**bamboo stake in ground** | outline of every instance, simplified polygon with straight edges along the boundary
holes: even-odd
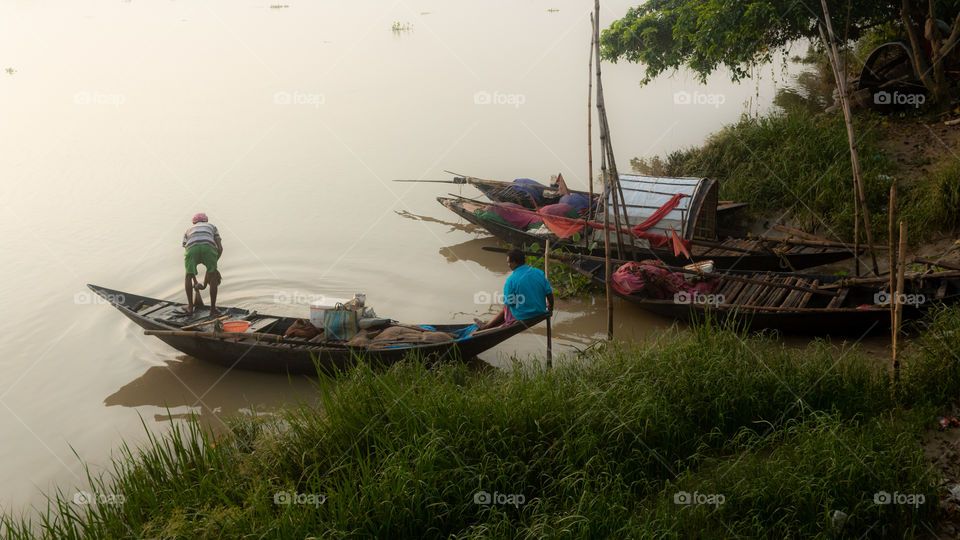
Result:
[[[549,316],[546,320],[547,338],[546,363],[548,368],[552,368],[552,336],[551,319]],[[544,269],[545,277],[549,279],[550,242],[549,237],[547,237],[545,244]]]
[[[896,179],[890,189],[888,232],[889,239],[888,240],[889,262],[888,272],[889,272],[888,290],[891,294],[895,293],[897,260],[895,229],[897,220],[897,200],[898,196]],[[895,325],[895,310],[894,303],[890,302],[891,326],[892,330]],[[895,348],[895,340],[891,333],[892,344]]]
[[[900,221],[900,237],[897,270],[897,289],[893,299],[895,303],[895,323],[892,331],[893,349],[892,353],[893,359],[893,365],[894,385],[898,384],[899,380],[899,359],[898,355],[899,341],[899,334],[902,321],[902,304],[901,300],[904,296],[904,276],[906,264],[907,236],[907,225],[904,221]]]
[[[819,28],[836,81],[847,130],[856,195],[860,204],[860,212],[863,216],[863,222],[868,248],[871,254],[874,274],[880,275],[874,248],[868,209],[865,198],[858,154],[856,149],[852,115],[848,98],[846,80],[835,43],[834,34],[826,0],[821,0],[827,35],[824,35],[823,28]]]

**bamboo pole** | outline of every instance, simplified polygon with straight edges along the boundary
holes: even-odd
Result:
[[[835,43],[831,20],[826,2],[826,0],[821,0],[827,36],[824,36],[823,28],[817,25],[828,53],[838,89],[847,130],[856,196],[859,200],[861,213],[863,218],[864,231],[871,256],[874,274],[879,276],[879,272],[870,223],[869,212],[866,202],[858,154],[856,150],[854,130],[851,111],[847,94],[846,79],[841,66],[840,59]],[[855,238],[855,244],[859,240]]]
[[[841,279],[834,283],[826,284],[821,287],[825,288],[848,287],[862,285],[888,285],[889,277]],[[905,275],[904,280],[918,280],[940,278],[953,278],[960,277],[960,271],[954,270],[930,273],[922,273],[916,272]]]
[[[947,263],[930,259],[917,257],[912,260],[918,263],[925,264],[931,266],[938,266],[949,270],[953,270],[960,271],[960,265]]]
[[[897,205],[898,193],[895,179],[890,188],[888,231],[888,250],[889,266],[888,270],[889,274],[888,290],[891,294],[895,294],[897,259],[895,230],[897,219]],[[896,347],[896,340],[893,334],[893,330],[896,325],[895,304],[891,301],[890,306],[892,347]]]
[[[617,231],[618,256],[623,259],[624,245],[620,222],[620,208],[617,197],[618,191],[622,202],[622,191],[619,187],[619,178],[610,138],[609,125],[607,119],[602,82],[599,37],[600,33],[599,28],[600,7],[599,0],[594,1],[594,56],[596,64],[596,88],[597,98],[596,103],[600,133],[602,163],[609,162],[610,169],[605,175],[605,199],[608,193],[611,198]],[[629,229],[629,220],[624,223]],[[623,209],[625,219],[627,210]]]
[[[591,46],[588,64],[588,98],[587,102],[588,120],[587,124],[588,146],[588,167],[589,189],[589,203],[588,216],[593,217],[593,209],[594,193],[593,178],[592,129],[592,88],[593,72],[594,44],[596,40],[596,32],[594,16],[591,12]]]
[[[552,368],[552,339],[551,316],[546,319],[547,340],[546,359],[547,368]],[[549,236],[546,240],[544,263],[544,273],[546,278],[549,279],[550,242]]]
[[[907,247],[907,225],[904,221],[900,221],[900,237],[898,257],[897,282],[897,292],[893,299],[895,303],[895,324],[892,330],[893,352],[892,350],[894,382],[896,385],[899,381],[899,372],[900,364],[898,355],[899,343],[899,334],[902,321],[902,306],[901,297],[903,296],[904,284],[904,277],[906,265],[905,259]]]
[[[607,196],[609,192],[609,185],[607,181],[607,174],[605,153],[601,151],[601,177],[603,185],[604,243],[605,275],[611,275],[609,220],[609,205],[607,201]],[[599,0],[595,0],[594,14],[591,20],[593,28],[592,50],[597,62],[597,75],[598,79],[597,98],[598,117],[602,106],[599,82],[599,73],[600,69],[599,60]],[[607,316],[607,340],[613,340],[613,315],[612,290],[609,278],[605,285]],[[605,135],[601,122],[600,133],[602,149]]]

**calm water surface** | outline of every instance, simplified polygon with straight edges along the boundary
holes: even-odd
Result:
[[[41,492],[59,483],[67,492],[82,484],[82,468],[71,448],[95,468],[105,466],[122,439],[135,445],[145,439],[141,417],[149,430],[168,430],[167,410],[181,416],[193,411],[215,425],[223,415],[312,399],[314,390],[308,380],[224,370],[182,355],[143,333],[111,307],[91,301],[86,282],[160,298],[181,298],[183,278],[181,237],[193,212],[205,210],[223,234],[221,304],[304,317],[312,295],[350,295],[361,290],[380,314],[415,322],[457,322],[492,313],[493,307],[474,303],[475,294],[500,290],[507,273],[504,257],[480,249],[495,243],[460,223],[434,200],[459,186],[392,183],[393,178],[448,178],[444,168],[489,178],[546,178],[561,171],[572,187],[586,188],[586,84],[590,2],[549,2],[285,2],[289,7],[269,8],[269,2],[13,1],[0,5],[0,231],[4,253],[0,265],[0,365],[4,374],[0,382],[0,506],[14,509],[43,502]],[[607,103],[621,169],[632,156],[659,154],[694,144],[741,114],[766,111],[782,76],[778,68],[766,68],[758,79],[735,87],[719,75],[704,87],[682,74],[640,88],[640,68],[627,64],[604,67]],[[603,300],[560,301],[554,331],[559,354],[584,347],[604,334]],[[536,328],[483,355],[484,361],[502,366],[544,351],[545,329]],[[655,336],[669,324],[617,303],[618,337]],[[675,104],[675,92],[724,96],[720,105]],[[605,1],[603,24],[623,14],[631,2]],[[411,25],[407,31],[391,31],[394,22]]]

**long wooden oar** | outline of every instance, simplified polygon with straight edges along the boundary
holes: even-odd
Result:
[[[225,315],[220,317],[202,322],[196,323],[189,325],[181,327],[181,330],[186,330],[200,327],[220,321],[224,320],[230,317],[232,315]]]
[[[412,179],[395,179],[392,181],[397,182],[420,183],[436,183],[459,184],[467,184],[466,178],[456,177],[452,180],[434,180]]]

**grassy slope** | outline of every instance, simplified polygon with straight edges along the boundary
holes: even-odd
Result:
[[[956,397],[960,370],[953,353],[960,345],[960,311],[941,312],[933,331],[905,365],[902,399],[891,398],[888,380],[854,350],[840,351],[819,343],[804,351],[788,349],[770,337],[749,337],[707,325],[650,348],[615,347],[547,371],[520,371],[480,376],[458,365],[429,370],[416,363],[396,366],[381,374],[360,366],[335,383],[325,382],[321,408],[302,407],[271,418],[236,417],[233,437],[216,439],[188,423],[187,431],[137,451],[126,450],[117,463],[116,483],[95,490],[124,495],[124,504],[96,506],[86,521],[68,494],[56,498],[51,511],[34,525],[49,537],[266,537],[349,536],[638,537],[832,537],[909,537],[936,518],[936,478],[920,451],[919,436],[938,406]],[[922,494],[927,501],[918,507],[873,504],[874,492]],[[673,498],[680,491],[725,497],[721,506],[679,506]],[[277,491],[326,496],[321,505],[274,504]],[[523,495],[523,504],[475,505],[476,492]],[[4,534],[27,538],[29,525],[7,515]],[[833,522],[834,510],[850,515],[843,524]]]
[[[845,126],[839,113],[817,115],[803,106],[787,108],[760,119],[745,118],[713,135],[700,147],[675,152],[665,158],[635,159],[631,162],[638,171],[654,174],[705,176],[721,179],[721,197],[750,203],[751,211],[796,219],[804,228],[832,238],[852,239],[854,220],[852,174]],[[870,112],[860,112],[855,122],[864,187],[876,239],[886,238],[889,189],[893,178],[897,178],[901,187],[901,213],[911,224],[911,240],[922,242],[938,231],[952,231],[958,224],[960,207],[960,163],[948,152],[944,152],[929,174],[919,171],[913,162],[896,160],[884,148],[884,142],[909,124],[915,127],[924,125],[920,120],[889,121]]]

